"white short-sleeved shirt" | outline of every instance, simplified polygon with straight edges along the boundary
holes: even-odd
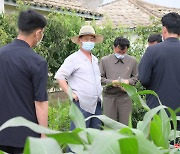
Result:
[[[98,98],[102,99],[102,92],[101,79],[100,72],[98,64],[98,60],[93,54],[92,57],[92,62],[87,58],[84,53],[80,50],[76,52],[67,57],[64,62],[56,73],[55,78],[55,79],[66,80],[68,81],[68,84],[71,88],[73,92],[77,95],[79,99],[80,107],[84,110],[93,114],[95,113],[95,111],[97,103]]]

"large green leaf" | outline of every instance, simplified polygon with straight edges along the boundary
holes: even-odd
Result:
[[[110,149],[111,153],[113,153],[117,152],[118,148],[119,147],[114,147],[113,145],[116,141],[117,143],[119,139],[125,138],[129,138],[129,136],[121,134],[116,131],[110,130],[105,130],[103,131],[102,131],[98,134],[97,135],[94,139],[94,140],[90,148],[89,147],[89,152],[93,154],[104,154],[109,152]]]
[[[127,128],[123,128],[120,130],[118,131],[122,134],[130,136],[128,137],[130,138],[120,139],[119,142],[120,146],[120,150],[122,154],[126,153],[131,154],[131,153],[134,154],[138,154],[138,144],[137,140],[134,135],[137,133],[138,134],[140,133],[134,132],[134,130],[132,128],[128,127]]]
[[[59,145],[58,144],[54,139],[48,138],[44,138],[42,139],[30,137],[26,140],[26,142],[24,150],[24,154],[51,154],[49,153],[54,154],[62,154],[62,152]]]
[[[143,130],[141,130],[144,134],[146,138],[149,134],[150,128],[150,124],[151,120],[154,116],[155,115],[156,115],[158,111],[162,109],[167,108],[166,106],[161,105],[157,107],[153,109],[152,109],[146,113],[143,119],[143,124],[141,128]]]
[[[144,136],[143,132],[137,129],[135,129],[131,128],[132,132],[138,137],[144,137]]]
[[[6,153],[0,150],[0,154],[4,154]]]
[[[176,115],[178,113],[180,113],[180,107],[178,107],[175,111]]]
[[[132,129],[133,128],[127,127],[125,128],[121,128],[123,129],[119,130],[119,133],[126,135],[129,135],[134,136]]]
[[[138,98],[140,103],[147,111],[151,109],[149,107],[144,100],[137,94],[134,95],[130,97],[132,98],[135,97],[137,97],[137,100]],[[135,101],[135,100],[134,99],[134,101]]]
[[[79,133],[83,130],[78,128],[76,129],[71,132],[64,132],[56,134],[51,134],[47,135],[47,136],[52,138],[56,140],[59,144],[82,144],[82,145],[84,144],[83,140],[79,137]]]
[[[176,113],[170,108],[168,108],[169,114],[170,112],[172,123],[173,121],[174,133],[174,142],[175,144],[176,134],[177,128],[177,124]]]
[[[114,120],[113,120],[110,118],[104,115],[94,115],[92,116],[91,116],[87,118],[86,117],[86,121],[91,118],[95,117],[101,120],[104,124],[106,126],[113,129],[117,130],[122,128],[127,127],[127,126]]]
[[[106,150],[106,153],[109,154],[121,154],[119,143],[117,141],[113,142]]]
[[[137,93],[137,89],[133,86],[129,85],[130,84],[121,83],[121,86],[123,86],[130,97]]]
[[[161,118],[157,115],[156,114],[153,118],[153,119],[150,125],[150,134],[151,138],[156,146],[160,147],[169,148],[167,147],[166,147],[164,139],[164,135],[162,129],[162,123]]]
[[[27,127],[38,133],[49,134],[55,134],[60,132],[58,131],[52,130],[39,125],[28,120],[22,117],[16,117],[14,118],[13,118],[7,121],[2,125],[1,124],[0,131],[1,131],[6,128],[10,127],[14,127],[23,126]]]
[[[129,116],[128,127],[132,128],[132,114],[131,112]]]
[[[73,92],[72,90],[68,85],[68,95],[71,102],[73,102],[73,94],[72,96]]]
[[[73,150],[73,153],[82,154],[84,154],[85,153],[84,148],[84,146],[83,145],[75,144],[68,144],[68,145],[72,152]],[[72,154],[71,152],[70,154]],[[68,154],[69,154],[69,153],[68,152]]]
[[[138,131],[139,130],[143,130],[143,121],[138,121],[137,126]]]
[[[144,95],[147,94],[145,95],[149,94],[154,95],[156,97],[157,97],[159,104],[162,105],[161,101],[160,101],[159,97],[154,91],[150,90],[142,90],[144,91],[140,91],[136,93],[140,95]]]
[[[72,102],[71,105],[70,109],[69,114],[70,119],[73,121],[77,129],[78,128],[86,128],[85,120],[83,115],[76,105]]]
[[[139,152],[137,139],[135,138],[127,138],[119,140],[120,148],[121,153],[124,154],[138,154]]]
[[[96,136],[100,133],[101,133],[101,131],[97,129],[89,128],[87,128],[82,131],[82,132],[87,134],[89,141],[90,144],[86,144],[85,147],[86,150],[88,150],[88,147],[90,147],[90,145],[93,141]],[[87,151],[83,151],[84,147],[83,145],[77,144],[68,144],[68,145],[71,149],[73,151],[76,153],[81,154],[85,154],[87,152],[88,154],[88,151]]]
[[[91,144],[94,139],[101,131],[101,130],[91,128],[88,128],[84,129],[84,132],[86,132],[90,143]]]
[[[121,83],[121,84],[124,88],[128,94],[129,96],[135,103],[140,104],[147,110],[149,110],[150,109],[144,101],[139,95],[135,87],[127,84]],[[142,90],[140,94],[142,94],[142,95],[147,93],[146,92],[146,90],[143,94],[143,91]]]
[[[159,115],[161,119],[162,127],[161,126],[162,130],[162,131],[164,142],[164,146],[162,147],[167,148],[169,147],[169,136],[171,128],[170,123],[170,119],[167,114],[165,110],[163,109],[161,109]]]
[[[138,144],[139,154],[162,154],[164,153],[160,151],[157,146],[154,145],[153,142],[151,142],[143,137],[137,137]]]

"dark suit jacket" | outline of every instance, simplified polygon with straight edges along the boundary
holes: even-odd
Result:
[[[153,46],[148,47],[139,65],[139,79],[143,86],[150,90],[152,90],[156,92],[160,98],[162,104],[172,108],[173,109],[180,107],[180,42],[177,38],[173,38],[171,37],[172,38],[168,38],[163,42],[159,43]],[[153,96],[148,94],[147,98],[147,102],[151,109],[159,105],[158,100]]]

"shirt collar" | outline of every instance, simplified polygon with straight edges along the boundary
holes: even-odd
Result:
[[[89,60],[85,54],[80,50],[78,50],[78,53],[82,59],[83,60]],[[97,59],[91,52],[92,56],[92,62],[95,62],[93,61],[98,62],[98,60]]]
[[[126,54],[123,59],[120,59],[116,58],[116,57],[113,53],[112,57],[113,55],[113,60],[115,64],[119,63],[119,62],[124,64],[126,58]]]
[[[15,38],[14,43],[25,47],[29,47],[30,49],[30,45],[26,42],[24,40],[16,39]]]

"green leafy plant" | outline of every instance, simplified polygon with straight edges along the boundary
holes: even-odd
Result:
[[[48,119],[48,126],[50,129],[64,131],[68,131],[70,127],[70,123],[69,112],[70,102],[68,101],[64,102],[60,102],[59,100],[56,102],[54,102],[58,104],[54,106],[52,105],[49,106]]]
[[[80,29],[83,25],[87,24],[83,18],[73,15],[62,14],[52,10],[47,17],[47,25],[45,29],[45,34],[41,44],[37,47],[34,50],[41,55],[46,59],[48,63],[49,73],[48,85],[49,89],[53,87],[53,88],[57,89],[57,85],[54,81],[54,76],[59,67],[61,66],[64,61],[69,55],[78,50],[79,47],[70,40],[70,37],[74,36],[78,34]],[[158,20],[152,19],[154,24],[147,26],[137,26],[136,28],[132,29],[123,26],[115,27],[111,21],[107,19],[107,22],[104,22],[102,26],[97,25],[95,20],[90,23],[95,29],[96,33],[102,34],[104,37],[104,41],[101,43],[96,45],[92,53],[100,59],[104,56],[109,55],[107,54],[113,53],[113,42],[116,37],[121,36],[127,37],[131,43],[128,53],[133,56],[139,61],[143,54],[147,43],[147,39],[149,34],[156,33],[160,33],[161,27]],[[4,45],[11,42],[12,40],[16,38],[18,33],[17,28],[17,18],[20,11],[21,11],[31,7],[27,2],[26,4],[21,1],[17,1],[17,12],[10,14],[0,14],[0,31],[1,31],[0,35],[1,41],[0,46]]]
[[[153,109],[148,108],[143,100],[140,95],[148,94],[152,94],[159,98],[155,92],[147,90],[137,92],[136,88],[125,84],[121,84],[125,89],[128,93],[128,94],[136,103],[140,103],[147,111],[144,116],[142,121],[139,121],[137,125],[137,129],[135,129],[117,122],[103,115],[99,116],[93,116],[88,118],[96,117],[100,119],[104,124],[103,130],[99,130],[90,128],[85,128],[85,120],[82,114],[78,109],[75,104],[72,103],[70,109],[70,117],[73,121],[76,127],[76,129],[72,131],[55,131],[38,125],[28,121],[24,118],[18,117],[11,119],[5,123],[0,127],[0,131],[8,127],[26,126],[35,131],[39,133],[43,133],[49,136],[45,139],[39,139],[29,138],[26,143],[24,151],[25,154],[36,153],[37,150],[40,153],[46,153],[53,149],[55,153],[59,154],[63,152],[58,146],[63,147],[67,145],[74,151],[81,154],[94,153],[102,154],[106,153],[110,154],[116,153],[145,154],[143,153],[152,154],[163,154],[178,153],[178,149],[173,148],[169,145],[170,140],[175,140],[180,134],[180,132],[176,130],[177,121],[176,120],[180,118],[176,116],[176,113],[180,111],[180,108],[175,111],[161,104],[157,107]],[[172,120],[175,129],[171,131],[170,121]],[[167,109],[170,113],[171,117],[168,116],[164,109]]]

